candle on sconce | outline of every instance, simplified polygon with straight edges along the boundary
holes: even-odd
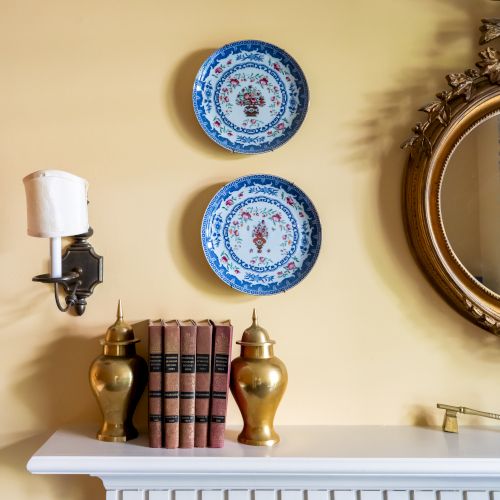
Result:
[[[39,170],[23,178],[25,188],[27,207],[27,232],[30,236],[50,238],[51,277],[57,278],[62,276],[61,252],[62,248],[61,238],[81,234],[87,232],[89,228],[88,218],[87,199],[88,182],[84,179],[68,172],[57,170]]]
[[[50,240],[50,276],[53,278],[58,278],[62,277],[62,241],[61,237],[51,237]]]

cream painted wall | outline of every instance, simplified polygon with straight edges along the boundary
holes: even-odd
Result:
[[[500,342],[463,319],[438,296],[418,269],[408,249],[401,218],[401,179],[407,155],[398,148],[421,115],[416,111],[445,86],[444,74],[474,65],[480,17],[498,14],[498,5],[487,0],[343,0],[220,2],[118,1],[0,0],[0,255],[0,341],[0,468],[3,498],[56,499],[77,499],[102,498],[98,479],[34,477],[24,471],[26,460],[53,430],[76,419],[98,421],[98,411],[87,386],[87,367],[99,351],[98,339],[113,320],[117,298],[122,298],[127,318],[135,323],[150,317],[232,317],[237,337],[248,324],[253,306],[277,342],[277,354],[288,364],[290,383],[276,420],[281,424],[435,424],[441,419],[433,407],[438,400],[500,411],[498,384]],[[320,260],[304,282],[283,295],[257,298],[234,292],[217,279],[204,260],[199,241],[199,224],[204,208],[219,186],[238,176],[255,172],[272,173],[293,181],[313,199],[322,220],[324,235]],[[198,67],[211,51],[227,42],[246,38],[263,39],[284,48],[298,60],[308,78],[312,98],[307,119],[292,141],[271,154],[244,157],[227,153],[205,137],[195,120],[190,101],[191,86]],[[45,271],[48,242],[26,236],[22,176],[40,168],[62,168],[89,179],[94,247],[105,257],[105,283],[97,288],[84,317],[77,318],[57,312],[49,288],[31,282],[31,276]],[[230,422],[240,423],[240,417],[230,401]],[[144,421],[144,403],[138,415]]]

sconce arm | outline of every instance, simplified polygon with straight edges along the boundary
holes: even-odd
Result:
[[[78,315],[82,315],[85,310],[87,302],[87,298],[91,295],[96,285],[103,282],[103,257],[98,255],[87,240],[94,233],[91,227],[88,232],[73,237],[74,241],[65,251],[62,257],[62,277],[54,278],[47,274],[38,275],[34,277],[32,281],[54,284],[54,290],[56,305],[61,312],[67,312],[72,306]],[[63,306],[59,298],[59,285],[62,285],[66,293],[65,301],[67,306]]]
[[[54,283],[54,295],[57,307],[62,312],[66,312],[73,306],[77,303],[76,291],[80,282],[76,280],[72,290],[65,298],[66,306],[62,306],[59,297],[59,283]]]

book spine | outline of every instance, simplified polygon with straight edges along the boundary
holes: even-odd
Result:
[[[180,345],[180,333],[178,323],[173,324],[166,324],[164,327],[164,344],[163,367],[164,393],[163,391],[163,419],[164,441],[163,446],[166,448],[179,448],[179,367]]]
[[[208,427],[210,399],[211,370],[212,332],[212,326],[209,324],[197,325],[196,356],[196,379],[195,402],[195,432],[194,443],[195,447],[208,447]]]
[[[224,435],[226,419],[231,358],[232,334],[232,325],[215,325],[213,336],[212,388],[211,393],[209,432],[209,447],[219,448],[224,446]]]
[[[162,447],[162,324],[150,322],[148,329],[148,353],[149,371],[148,394],[148,419],[149,441],[149,447],[156,448]]]
[[[179,443],[179,447],[184,448],[194,448],[195,402],[195,383],[196,375],[195,371],[196,345],[196,325],[181,325],[180,330],[180,387],[179,410],[179,430],[180,436]]]

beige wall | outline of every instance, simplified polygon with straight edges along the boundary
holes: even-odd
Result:
[[[95,479],[32,477],[24,471],[25,462],[51,431],[70,421],[99,419],[96,407],[87,386],[87,368],[99,351],[98,339],[113,320],[117,298],[122,298],[128,320],[139,321],[149,317],[232,317],[237,337],[248,324],[253,306],[277,342],[277,353],[288,364],[290,383],[276,420],[281,424],[409,424],[438,423],[435,402],[461,403],[489,410],[500,410],[498,384],[500,343],[462,318],[437,295],[417,268],[408,249],[401,220],[401,179],[407,155],[398,148],[421,115],[416,111],[445,86],[444,74],[474,65],[479,19],[499,7],[487,0],[344,0],[253,2],[110,1],[0,0],[0,268],[2,279],[0,286],[0,474],[4,498],[57,499],[68,488],[67,500],[99,498],[100,483]],[[306,281],[283,295],[257,298],[233,292],[216,278],[204,260],[199,241],[199,224],[204,208],[219,186],[238,176],[257,172],[272,173],[293,181],[313,199],[322,220],[324,235],[320,258]],[[227,42],[246,38],[262,39],[283,47],[299,61],[309,81],[311,101],[307,119],[294,139],[274,153],[246,157],[229,154],[208,140],[195,121],[190,101],[191,86],[198,67],[211,51]],[[31,282],[31,276],[45,271],[48,242],[26,236],[22,176],[40,168],[62,168],[89,179],[94,247],[105,256],[105,283],[97,288],[84,317],[76,318],[57,312],[49,288]],[[234,404],[230,401],[230,422],[241,422]]]

